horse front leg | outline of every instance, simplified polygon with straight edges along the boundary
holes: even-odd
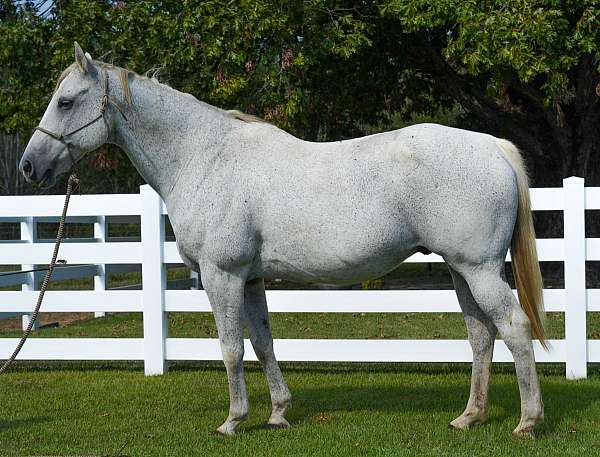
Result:
[[[229,414],[226,420],[216,431],[222,435],[233,435],[238,425],[247,418],[249,408],[243,366],[244,344],[243,340],[244,304],[244,290],[245,278],[240,275],[222,270],[212,265],[202,265],[202,281],[211,304],[218,332],[224,363],[228,375],[230,403]]]
[[[273,346],[273,340],[269,324],[269,319],[263,278],[246,282],[245,291],[244,308],[252,344],[255,352],[263,367],[269,388],[272,405],[272,412],[267,424],[269,428],[288,428],[289,424],[285,418],[285,413],[291,402],[291,394],[284,379],[274,353]]]

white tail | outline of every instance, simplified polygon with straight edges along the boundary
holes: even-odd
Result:
[[[538,260],[536,245],[536,238],[530,206],[529,185],[529,180],[522,157],[517,147],[509,141],[502,139],[496,139],[498,145],[504,152],[516,175],[519,199],[517,219],[515,225],[511,246],[511,264],[521,306],[530,320],[533,336],[539,340],[543,347],[548,348],[544,328],[545,313],[543,299],[543,283]]]

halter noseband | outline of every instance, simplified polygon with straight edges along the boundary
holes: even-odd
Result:
[[[101,84],[103,91],[103,95],[101,99],[100,113],[95,118],[83,125],[67,133],[61,133],[59,134],[44,128],[38,125],[34,129],[46,134],[58,141],[66,145],[67,151],[73,165],[82,158],[84,154],[76,161],[73,157],[69,148],[69,143],[64,140],[69,137],[92,125],[102,118],[108,131],[108,125],[104,116],[109,103],[115,107],[127,122],[127,118],[118,103],[109,96],[109,78],[108,73],[105,68],[102,68],[102,73]]]

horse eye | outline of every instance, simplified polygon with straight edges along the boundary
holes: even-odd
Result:
[[[67,110],[71,108],[73,104],[73,101],[69,99],[67,99],[61,98],[60,100],[59,98],[58,104],[61,109]]]

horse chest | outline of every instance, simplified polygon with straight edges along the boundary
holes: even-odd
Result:
[[[234,270],[252,261],[255,250],[255,244],[246,224],[241,223],[231,224],[226,221],[215,223],[215,219],[211,220],[199,215],[195,216],[193,212],[189,212],[183,217],[175,217],[172,221],[179,253],[184,263],[194,269],[198,269],[201,263],[208,262],[226,271]]]

